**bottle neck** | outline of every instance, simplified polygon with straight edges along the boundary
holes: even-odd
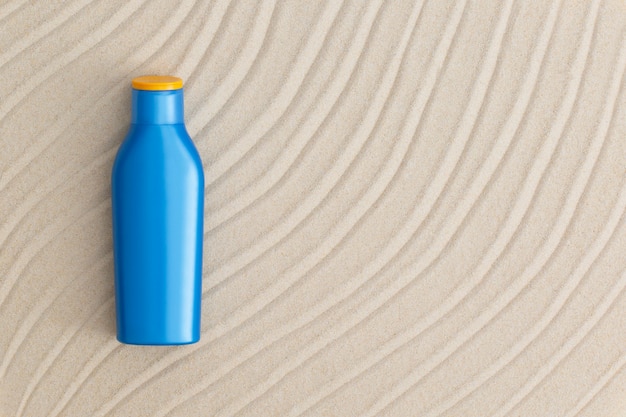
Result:
[[[163,91],[152,91],[132,89],[132,110],[131,123],[136,124],[180,124],[184,123],[183,89]]]

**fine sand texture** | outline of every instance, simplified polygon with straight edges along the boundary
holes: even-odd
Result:
[[[215,416],[626,417],[626,2],[622,0],[179,0],[1,0],[0,9],[0,417],[79,416]],[[130,124],[130,79],[143,74],[177,75],[185,80],[186,125],[203,159],[206,188],[201,342],[183,347],[126,346],[116,341],[111,224],[110,178],[113,160]]]

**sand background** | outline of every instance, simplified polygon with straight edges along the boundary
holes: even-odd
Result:
[[[379,1],[232,0],[194,1],[96,0],[42,1],[3,0],[0,12],[0,416],[626,416],[626,90],[626,4],[622,1]],[[203,159],[206,183],[202,342],[186,347],[131,347],[115,341],[109,181],[112,162],[129,124],[130,78],[153,73],[178,75],[185,79],[186,123]]]

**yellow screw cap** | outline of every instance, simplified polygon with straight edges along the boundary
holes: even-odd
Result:
[[[175,90],[183,88],[183,80],[180,78],[172,76],[164,76],[150,75],[148,76],[143,76],[137,77],[132,80],[132,88],[139,90],[161,91],[165,90]]]

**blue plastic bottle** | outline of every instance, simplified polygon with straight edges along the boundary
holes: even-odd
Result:
[[[201,282],[203,229],[204,179],[200,157],[184,126],[182,79],[174,77],[146,76],[133,79],[131,127],[119,150],[112,171],[112,200],[117,337],[123,343],[145,345],[176,345],[198,342],[200,335]]]

